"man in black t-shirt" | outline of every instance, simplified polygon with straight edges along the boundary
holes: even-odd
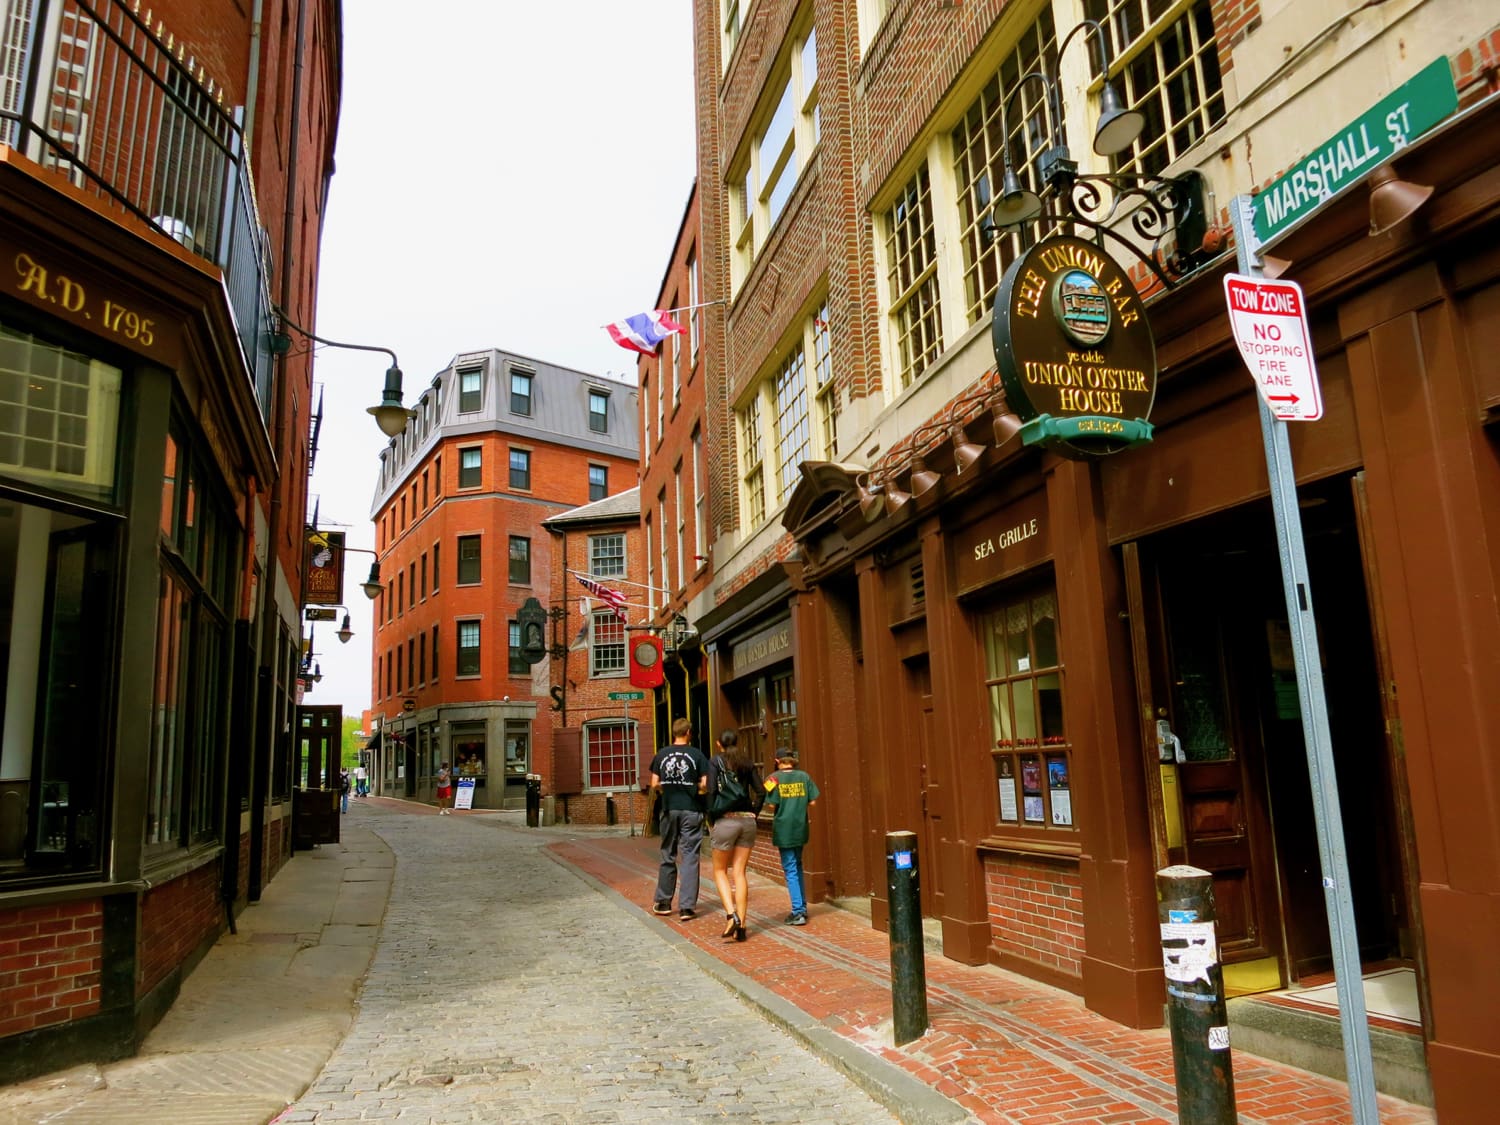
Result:
[[[699,890],[699,856],[702,837],[709,762],[700,749],[688,743],[693,729],[688,719],[680,718],[672,723],[673,743],[659,749],[650,766],[651,788],[659,793],[661,862],[652,911],[660,916],[670,914],[678,883],[679,847],[681,858],[681,888],[678,900],[680,921],[688,921],[694,917]]]

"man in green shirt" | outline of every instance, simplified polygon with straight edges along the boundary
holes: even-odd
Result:
[[[773,809],[772,841],[779,851],[791,904],[791,912],[785,920],[789,925],[806,926],[806,902],[801,851],[809,838],[808,811],[821,794],[809,775],[798,768],[797,753],[792,750],[781,750],[776,757],[777,769],[764,780],[766,792],[765,805]]]

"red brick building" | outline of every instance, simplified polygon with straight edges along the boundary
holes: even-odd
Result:
[[[181,0],[154,4],[148,27],[138,9],[112,0],[86,8],[39,0],[0,5],[0,47],[13,63],[0,103],[0,243],[11,279],[0,298],[0,494],[0,618],[6,622],[5,715],[0,767],[0,1079],[130,1053],[175,997],[183,976],[288,858],[293,718],[296,703],[312,377],[310,350],[272,347],[294,324],[312,329],[321,225],[339,112],[341,14],[338,0],[266,0],[255,23],[245,7]]]
[[[520,610],[531,599],[549,611],[554,539],[542,527],[548,517],[634,487],[636,470],[636,390],[632,385],[493,349],[458,355],[417,398],[413,420],[383,453],[373,514],[383,594],[376,600],[372,705],[380,730],[375,751],[374,791],[429,800],[442,761],[475,780],[475,807],[522,807],[527,777],[551,758],[550,675],[545,661],[531,665],[522,655]]]
[[[723,311],[702,297],[698,189],[693,184],[657,298],[656,308],[671,309],[684,331],[665,340],[656,354],[640,357],[641,515],[649,623],[657,627],[667,646],[664,685],[655,692],[655,724],[666,732],[675,718],[690,717],[702,741],[710,739],[706,667],[693,620],[712,606],[712,530],[709,503],[711,421],[707,414],[706,371],[711,370],[710,354]]]
[[[1400,977],[1408,997],[1376,1077],[1409,1097],[1433,1098],[1443,1120],[1483,1121],[1500,1054],[1494,1018],[1500,980],[1487,949],[1500,892],[1494,683],[1500,631],[1492,533],[1500,502],[1495,365],[1485,344],[1496,324],[1494,236],[1500,214],[1490,152],[1499,126],[1493,14],[1437,0],[1379,16],[1310,5],[1038,0],[949,4],[872,0],[700,0],[694,4],[702,299],[722,303],[707,320],[705,387],[714,605],[697,615],[714,718],[797,748],[824,792],[807,857],[809,896],[869,897],[876,926],[886,924],[884,833],[918,832],[923,914],[940,921],[948,957],[1004,966],[1071,990],[1109,1017],[1143,1027],[1161,1022],[1164,990],[1152,872],[1180,860],[1213,871],[1225,978],[1246,994],[1315,979],[1332,962],[1306,766],[1255,393],[1230,340],[1221,277],[1231,266],[1225,208],[1235,195],[1257,193],[1257,235],[1306,290],[1328,413],[1290,435],[1325,653],[1332,738],[1361,954],[1369,968]],[[1170,186],[1185,203],[1156,228],[1139,226],[1141,195],[1098,222],[1155,335],[1153,440],[1105,457],[1019,436],[1026,418],[1001,390],[993,310],[1006,271],[1059,213],[1080,214],[1057,149],[1069,141],[1078,174],[1140,178],[1093,181],[1104,211],[1132,182]],[[1107,82],[1144,116],[1143,130],[1103,156],[1089,150]],[[1414,215],[1391,218],[1375,170],[1433,189]],[[1357,165],[1339,139],[1362,124],[1371,141]],[[1022,186],[1043,197],[1028,228]]]
[[[536,762],[544,794],[558,822],[632,824],[640,831],[649,808],[643,786],[656,742],[652,693],[631,683],[630,650],[649,623],[654,596],[648,581],[638,489],[632,489],[546,519],[543,525],[551,540],[551,606],[562,611],[554,620],[549,658],[537,667],[546,669],[551,685],[551,749]],[[621,596],[620,613],[582,585],[581,577]]]

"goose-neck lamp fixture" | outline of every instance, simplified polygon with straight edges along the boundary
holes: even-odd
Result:
[[[378,352],[389,356],[391,361],[386,373],[382,399],[378,405],[368,408],[366,412],[374,417],[381,431],[389,437],[395,437],[402,433],[410,419],[416,416],[416,410],[404,407],[402,387],[403,376],[396,354],[390,349],[378,346],[337,342],[314,334],[292,321],[283,310],[276,308],[277,327],[271,338],[271,350],[276,354],[284,354],[290,349],[291,339],[284,329],[293,329],[308,339],[324,346],[342,349]]]
[[[1061,90],[1055,61],[1049,65],[1045,54],[1038,67],[1024,74],[1001,103],[1002,173],[1000,196],[992,200],[989,174],[980,175],[974,190],[981,237],[987,241],[1001,228],[1015,228],[1041,219],[1049,226],[1071,224],[1090,231],[1102,247],[1108,238],[1148,266],[1168,289],[1208,257],[1204,243],[1208,233],[1206,180],[1196,171],[1173,177],[1148,177],[1118,172],[1081,174],[1067,147]],[[1112,63],[1106,32],[1097,21],[1085,18],[1065,35],[1052,59],[1060,59],[1080,30],[1095,40],[1097,71],[1103,78],[1099,112],[1092,147],[1099,156],[1115,157],[1129,150],[1147,125],[1144,113],[1125,106],[1109,76]],[[1043,116],[1045,147],[1036,156],[1036,173],[1042,185],[1039,193],[1022,182],[1012,155],[1008,113],[1012,100],[1030,83],[1040,83],[1043,96],[1033,110]],[[1127,214],[1136,239],[1149,244],[1149,253],[1112,228],[1116,215]],[[1169,235],[1175,240],[1170,255],[1162,249]]]

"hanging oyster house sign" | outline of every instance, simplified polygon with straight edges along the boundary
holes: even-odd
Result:
[[[997,293],[992,329],[995,357],[1010,407],[1022,419],[1022,443],[1047,445],[1068,456],[1091,457],[1112,453],[1150,440],[1153,428],[1147,420],[1154,400],[1157,376],[1154,342],[1141,300],[1132,282],[1111,257],[1093,243],[1070,235],[1045,239],[1010,263]]]

